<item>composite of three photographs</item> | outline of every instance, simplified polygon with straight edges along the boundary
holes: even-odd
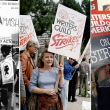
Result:
[[[0,110],[110,110],[110,0],[47,0],[0,0]]]

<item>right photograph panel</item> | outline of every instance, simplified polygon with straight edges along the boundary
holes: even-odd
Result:
[[[109,105],[110,99],[110,1],[108,0],[104,0],[103,2],[100,0],[91,0],[91,110],[110,110],[110,103]]]

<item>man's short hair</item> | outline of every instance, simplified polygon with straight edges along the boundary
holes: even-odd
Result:
[[[35,40],[32,40],[28,41],[28,42],[26,46],[26,49],[28,49],[28,46],[32,46],[36,44],[37,46],[38,44],[39,43]]]
[[[82,61],[86,61],[86,57],[83,57]]]
[[[6,53],[6,55],[10,55],[9,54],[11,50],[11,45],[2,45],[1,50],[2,55],[4,53]]]

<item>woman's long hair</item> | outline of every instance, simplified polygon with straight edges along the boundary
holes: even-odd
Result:
[[[41,56],[39,59],[39,61],[37,67],[39,68],[43,68],[44,66],[44,62],[42,60],[44,56],[45,53],[52,53],[54,55],[54,53],[48,51],[48,48],[46,48],[42,51]],[[52,63],[51,67],[54,67],[54,57],[53,58],[53,65]]]

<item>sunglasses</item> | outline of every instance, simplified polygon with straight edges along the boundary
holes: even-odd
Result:
[[[76,61],[72,58],[68,58],[71,60]]]

